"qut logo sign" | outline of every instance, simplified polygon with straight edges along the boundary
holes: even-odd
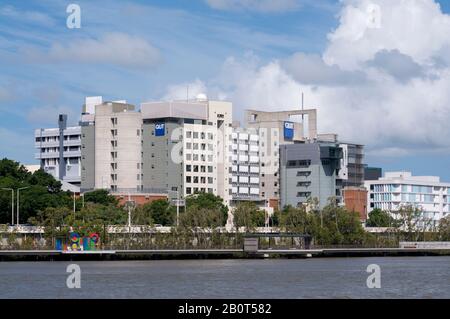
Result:
[[[292,122],[284,122],[284,138],[288,140],[292,140],[294,135],[294,123]]]
[[[165,123],[156,123],[155,126],[155,136],[164,136],[165,134]]]

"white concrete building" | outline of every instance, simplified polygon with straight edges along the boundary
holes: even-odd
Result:
[[[59,123],[59,128],[39,129],[35,130],[34,136],[35,138],[35,147],[38,151],[35,155],[35,159],[39,159],[40,167],[60,181],[67,182],[79,186],[81,181],[81,126],[67,127],[67,115],[61,114],[58,121]]]
[[[232,132],[229,136],[228,157],[228,161],[230,165],[228,172],[228,181],[231,186],[229,192],[230,206],[233,206],[240,201],[252,201],[259,202],[262,200],[260,190],[260,169],[259,146],[259,135],[257,129],[246,129],[239,127],[234,127]]]
[[[420,208],[423,212],[422,216],[431,227],[436,226],[441,218],[448,216],[450,209],[450,183],[444,183],[440,182],[440,178],[435,176],[412,176],[411,172],[386,172],[384,177],[375,180],[365,181],[365,186],[368,191],[368,213],[374,209],[378,208],[392,213],[400,209],[400,207],[407,205],[412,205]]]

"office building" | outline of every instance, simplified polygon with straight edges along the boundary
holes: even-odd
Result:
[[[343,156],[341,160],[341,167],[338,178],[339,178],[341,188],[350,187],[364,187],[364,146],[359,144],[340,142],[339,146],[342,150]]]
[[[261,197],[267,201],[271,207],[278,208],[280,197],[280,169],[279,165],[280,159],[280,145],[291,144],[297,141],[304,141],[308,139],[313,139],[317,137],[316,109],[298,110],[274,112],[268,112],[252,110],[247,110],[245,116],[246,124],[246,128],[252,128],[257,130],[259,134],[260,180],[260,187]]]
[[[395,212],[399,210],[402,206],[411,205],[419,208],[423,211],[420,217],[420,224],[423,223],[429,227],[434,227],[438,225],[440,219],[448,216],[450,209],[450,183],[441,183],[439,177],[433,176],[414,176],[409,172],[386,172],[384,177],[374,180],[366,181],[365,186],[368,191],[367,199],[368,203],[368,212],[378,208],[392,213],[395,218]]]
[[[227,204],[231,198],[228,171],[230,167],[226,157],[228,153],[229,138],[232,128],[232,103],[221,101],[211,101],[201,94],[196,100],[188,101],[156,102],[141,103],[141,110],[143,121],[143,137],[142,141],[143,163],[143,188],[155,187],[178,193],[180,198],[200,192],[212,193],[222,197]]]
[[[39,164],[42,169],[60,181],[68,182],[76,186],[80,186],[81,180],[81,129],[79,126],[67,127],[67,115],[61,113],[58,118],[58,128],[40,129],[35,130],[34,136],[35,140],[35,147],[38,151],[35,155],[35,159],[39,160]]]
[[[326,206],[330,197],[335,197],[340,195],[337,183],[336,183],[342,157],[342,150],[337,143],[325,143],[311,142],[309,143],[300,143],[284,145],[280,145],[280,151],[281,183],[280,187],[281,197],[281,208],[288,205],[296,207],[306,204],[310,198],[317,198],[320,209]]]
[[[377,180],[382,177],[382,168],[374,167],[370,167],[366,165],[364,167],[364,178],[366,181],[371,180]]]

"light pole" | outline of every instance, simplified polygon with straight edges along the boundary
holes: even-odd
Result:
[[[20,212],[20,203],[19,199],[20,194],[20,190],[24,190],[30,188],[28,187],[21,187],[23,188],[18,188],[17,191],[17,222],[17,226],[20,226],[19,216]]]
[[[178,229],[179,223],[179,203],[180,205],[179,193],[178,186],[176,191],[172,190],[168,190],[168,192],[176,192],[177,196],[177,205],[176,203],[177,210],[176,225]]]
[[[12,217],[11,221],[11,225],[14,225],[14,189],[10,188],[2,188],[2,190],[6,190],[11,191],[12,196],[11,203],[11,212],[12,214],[11,219]]]

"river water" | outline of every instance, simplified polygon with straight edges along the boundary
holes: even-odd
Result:
[[[450,257],[372,257],[368,258],[326,258],[247,260],[163,260],[141,261],[91,261],[75,262],[81,269],[81,289],[67,289],[66,280],[70,274],[66,272],[66,267],[72,262],[0,262],[0,298],[178,298],[366,298],[450,298]],[[366,282],[369,275],[366,268],[372,264],[379,265],[381,272],[381,288],[368,288]]]

